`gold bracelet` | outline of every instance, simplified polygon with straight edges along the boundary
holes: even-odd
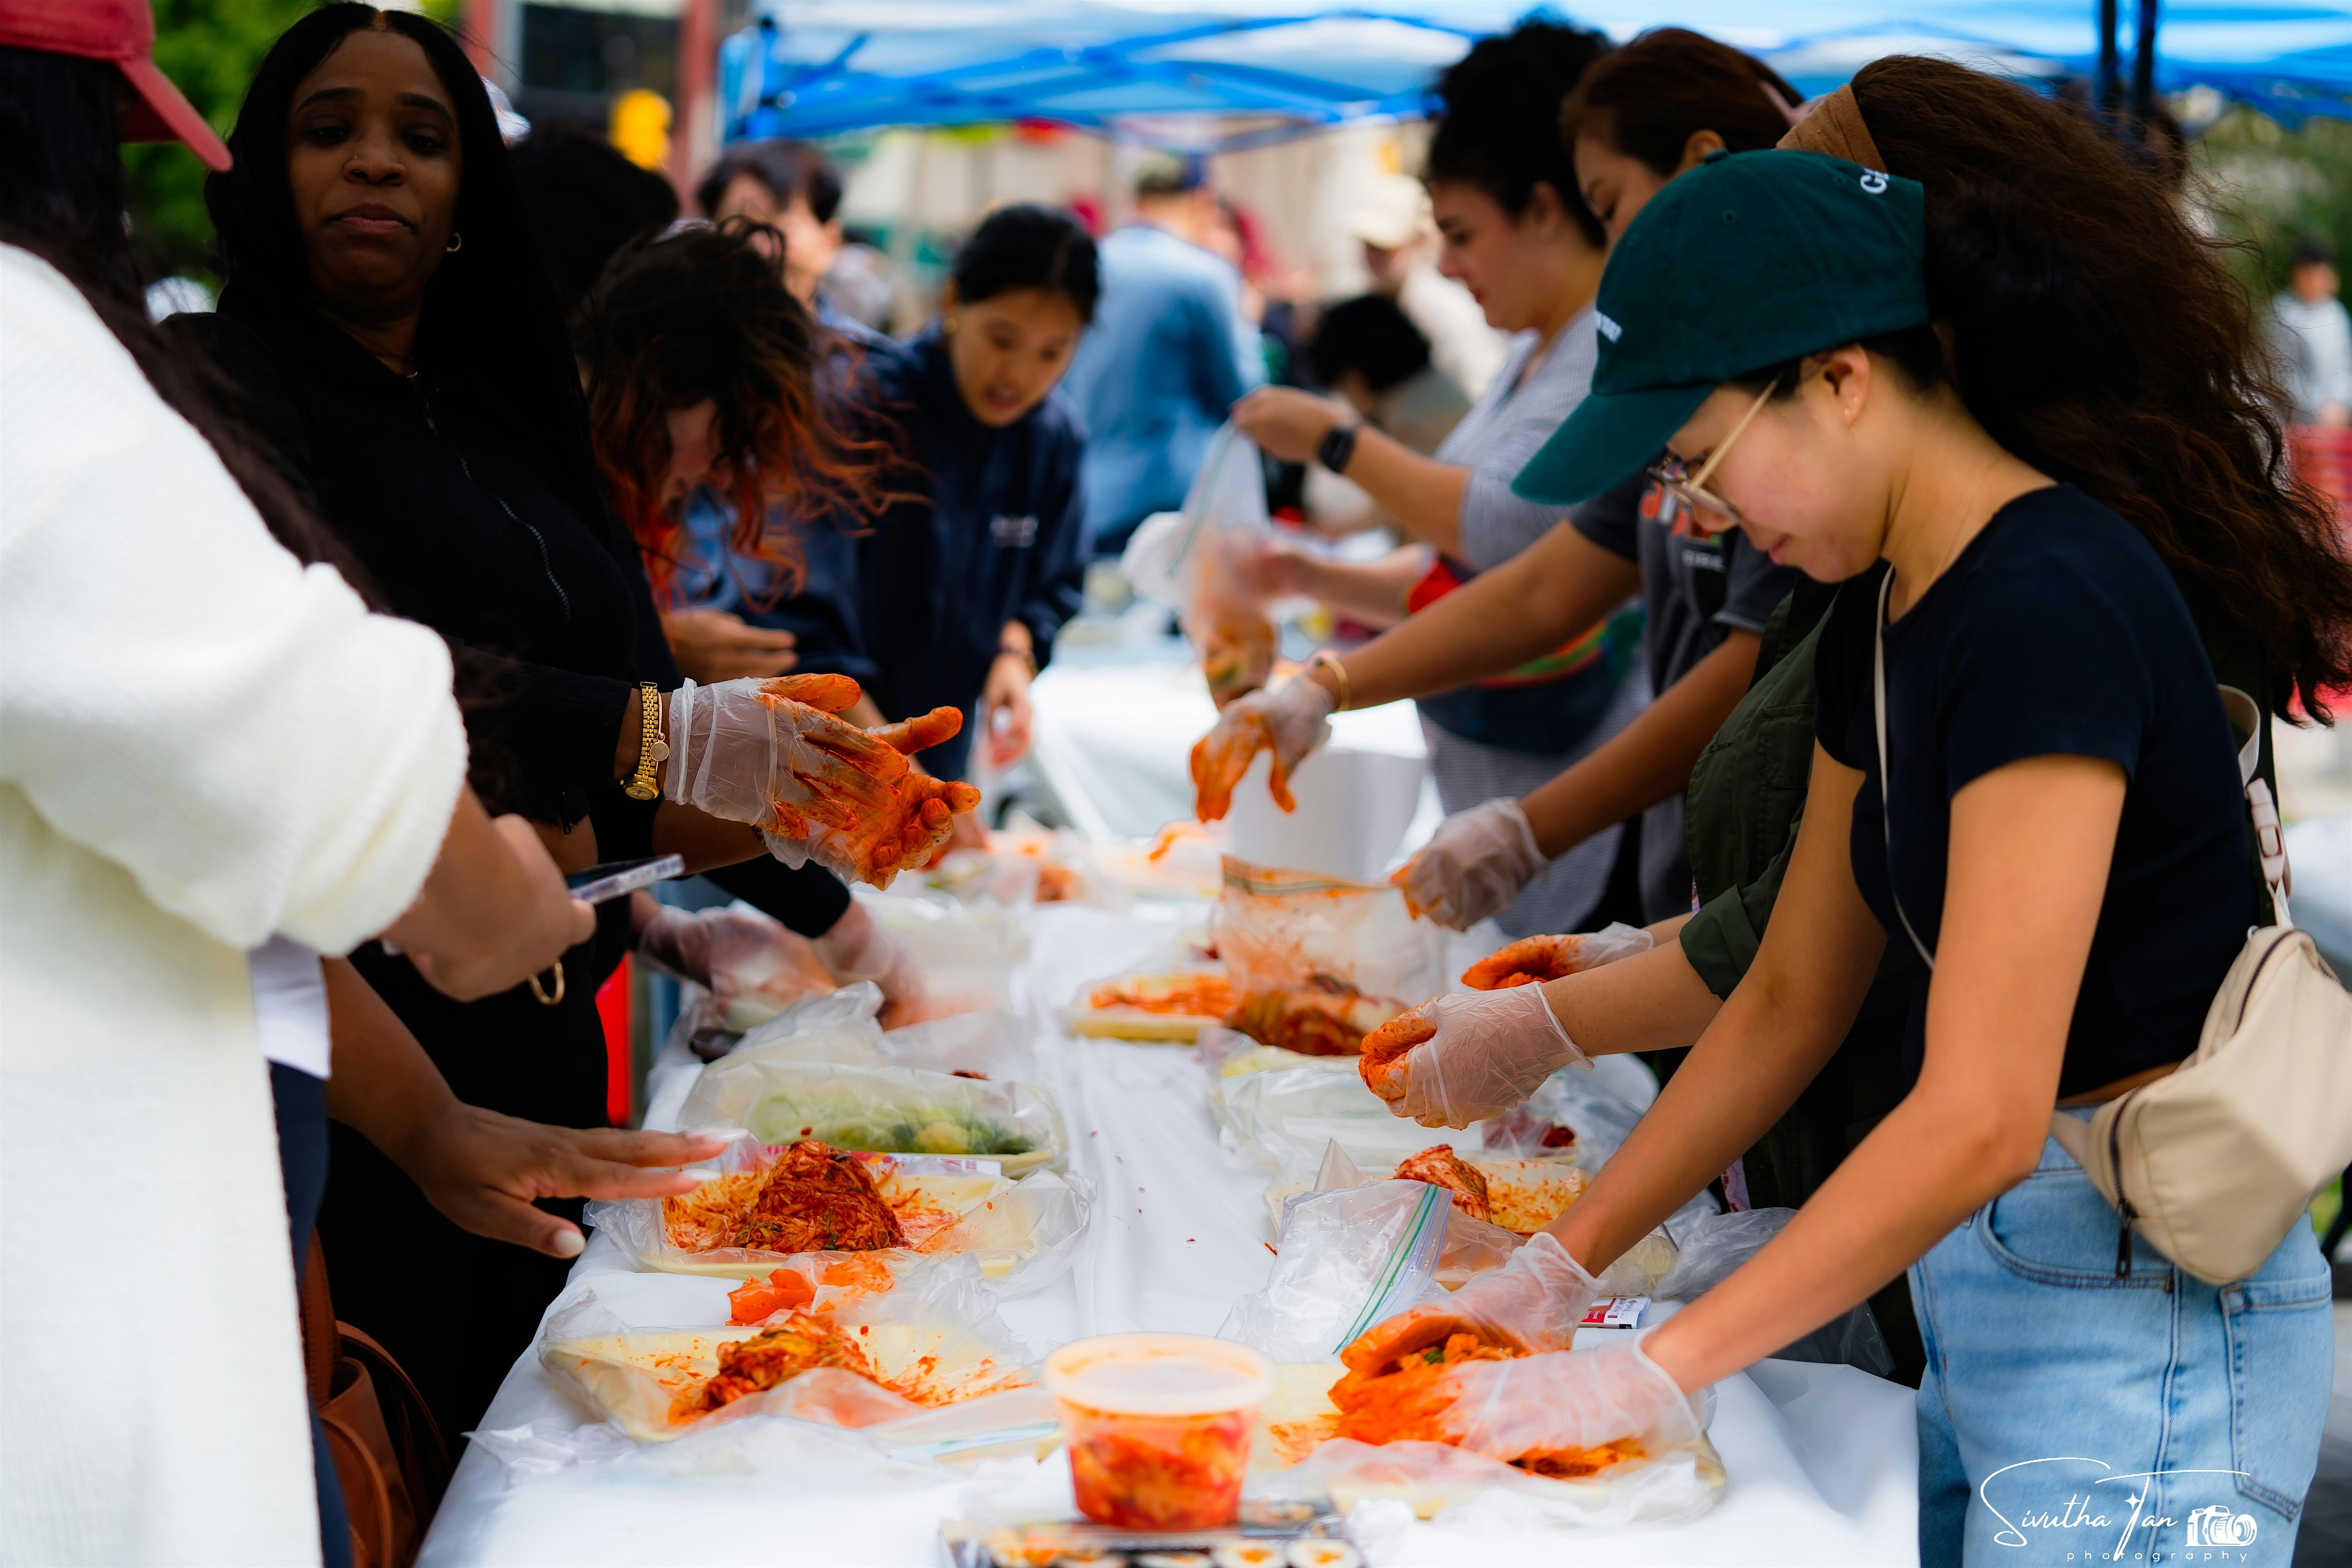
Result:
[[[659,729],[660,709],[658,689],[652,682],[640,683],[642,730],[640,755],[634,778],[625,787],[625,794],[634,800],[647,801],[655,799],[658,792],[656,764],[668,757],[669,752]]]
[[[1308,666],[1310,669],[1318,665],[1328,668],[1333,674],[1339,689],[1335,711],[1346,711],[1350,708],[1351,689],[1349,676],[1339,658],[1328,649],[1319,649],[1309,658]]]
[[[1012,656],[1021,659],[1027,666],[1031,678],[1034,679],[1039,671],[1039,667],[1033,650],[1008,644],[1000,644],[997,653],[999,657]]]

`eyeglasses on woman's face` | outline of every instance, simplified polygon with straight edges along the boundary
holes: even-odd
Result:
[[[1647,473],[1663,491],[1685,506],[1722,515],[1735,526],[1746,526],[1746,520],[1736,507],[1705,487],[1729,449],[1770,398],[1784,377],[1777,374],[1758,396],[1723,440],[1717,445],[1695,474],[1682,459],[1670,454],[1648,468]]]

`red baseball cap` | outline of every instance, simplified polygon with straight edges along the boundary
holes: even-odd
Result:
[[[215,171],[227,171],[232,154],[205,120],[152,62],[155,31],[150,0],[0,0],[0,46],[113,62],[135,91],[136,100],[126,106],[121,123],[122,137],[131,141],[178,140]]]

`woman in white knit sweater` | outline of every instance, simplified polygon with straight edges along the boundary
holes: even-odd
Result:
[[[464,998],[506,988],[574,942],[589,921],[526,826],[489,821],[464,784],[467,750],[444,643],[424,628],[372,614],[331,566],[306,565],[276,539],[213,447],[164,397],[119,331],[149,351],[118,227],[120,172],[111,145],[74,129],[46,72],[87,75],[111,123],[117,59],[145,66],[145,38],[110,34],[94,6],[92,37],[0,48],[1,240],[34,245],[74,271],[78,282],[17,243],[0,244],[0,1562],[317,1563],[320,1546],[283,1186],[247,952],[278,936],[331,953],[387,931],[445,991]],[[131,84],[181,125],[203,124],[147,68]],[[10,5],[0,2],[0,44],[22,43]]]

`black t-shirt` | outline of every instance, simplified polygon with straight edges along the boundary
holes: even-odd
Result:
[[[2257,915],[2245,868],[2249,847],[2232,738],[2205,652],[2183,599],[2153,547],[2123,519],[2069,485],[2031,492],[2004,507],[1885,636],[1893,847],[1885,839],[1872,691],[1873,628],[1885,563],[1843,585],[1818,645],[1818,737],[1830,755],[1866,774],[1853,807],[1850,850],[1857,887],[1894,942],[1908,942],[1889,891],[1890,861],[1905,912],[1932,952],[1937,941],[1946,882],[1951,797],[1972,780],[2016,761],[2055,753],[2113,760],[2128,780],[2105,891],[2066,1042],[2061,1098],[2188,1056],[2195,1047],[2206,1008]],[[1905,1055],[1915,1079],[1924,1055],[1927,973],[1915,986]]]

